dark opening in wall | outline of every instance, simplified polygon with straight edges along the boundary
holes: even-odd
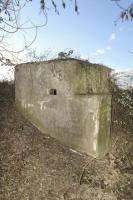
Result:
[[[50,89],[49,92],[50,95],[57,95],[57,90],[55,89]]]

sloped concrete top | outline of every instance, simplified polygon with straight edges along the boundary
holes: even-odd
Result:
[[[21,67],[22,67],[26,68],[27,72],[27,74],[30,68],[41,78],[41,73],[42,75],[46,73],[45,79],[46,85],[51,82],[50,80],[52,79],[52,85],[54,81],[55,83],[55,87],[59,88],[58,89],[58,94],[64,94],[62,95],[73,94],[81,95],[92,94],[96,94],[103,93],[107,94],[110,93],[110,83],[109,78],[111,70],[111,69],[103,65],[95,64],[89,63],[91,62],[76,59],[72,59],[68,58],[70,59],[58,59],[47,61],[40,62],[28,63],[21,64],[16,66],[16,72]],[[61,83],[65,81],[65,83],[69,83],[70,88],[65,87],[65,84],[63,83],[63,89]]]

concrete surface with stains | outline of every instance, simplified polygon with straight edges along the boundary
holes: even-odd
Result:
[[[49,61],[23,64],[16,66],[15,75],[15,96],[16,106],[18,110],[44,133],[46,133],[59,140],[59,141],[73,149],[95,156],[100,156],[105,154],[109,151],[111,111],[111,100],[109,74],[111,70],[104,66],[74,59],[68,59],[60,60],[58,59]]]

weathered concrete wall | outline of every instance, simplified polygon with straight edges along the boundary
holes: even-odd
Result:
[[[15,82],[16,104],[17,108],[33,123],[43,132],[48,134],[74,149],[96,156],[105,154],[108,150],[109,146],[111,113],[111,98],[109,86],[109,77],[110,69],[99,65],[95,65],[90,63],[72,59],[66,60],[58,60],[36,63],[22,64],[17,66],[15,72]]]

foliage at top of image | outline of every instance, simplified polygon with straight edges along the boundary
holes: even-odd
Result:
[[[56,2],[58,1],[54,0],[50,0],[52,5],[54,8],[56,13],[59,14],[59,11],[57,7],[57,3]],[[47,0],[40,0],[41,8],[43,10],[47,9],[46,8],[46,4]],[[80,12],[78,11],[78,7],[77,0],[74,0],[74,9],[76,13]],[[61,0],[62,7],[65,9],[66,7],[66,1],[65,0]]]
[[[30,48],[35,41],[38,35],[38,29],[43,27],[47,25],[48,19],[48,13],[50,10],[50,6],[51,8],[53,7],[56,13],[59,14],[60,7],[59,9],[60,4],[64,10],[67,6],[69,2],[73,2],[72,7],[74,8],[74,12],[79,13],[79,1],[75,0],[68,0],[70,1],[62,0],[59,1],[55,0],[39,0],[38,2],[42,16],[43,20],[44,21],[40,20],[36,23],[34,21],[34,11],[31,17],[28,16],[27,19],[24,13],[24,9],[33,5],[33,0],[0,0],[0,63],[4,63],[6,65],[11,65],[21,63],[24,61],[19,58],[21,58],[20,54]],[[118,18],[115,22],[115,25],[118,21],[118,20],[122,19],[122,21],[132,20],[133,18],[133,2],[128,4],[128,7],[126,8],[122,6],[122,1],[120,0],[109,0],[114,2],[120,9],[120,14]],[[22,47],[21,48],[17,47],[15,48],[12,43],[12,39],[10,43],[9,41],[9,37],[18,32],[21,36]],[[30,41],[28,37],[28,36],[31,29],[32,31],[32,36],[33,36]],[[9,45],[7,45],[7,42],[9,42]],[[23,18],[24,15],[26,19]]]
[[[116,3],[117,7],[119,7],[121,11],[120,13],[120,17],[119,15],[118,19],[116,19],[115,24],[117,24],[117,23],[121,18],[122,22],[130,20],[132,21],[133,19],[133,2],[127,5],[129,6],[126,8],[122,6],[121,1],[122,0],[111,0],[114,1]]]

